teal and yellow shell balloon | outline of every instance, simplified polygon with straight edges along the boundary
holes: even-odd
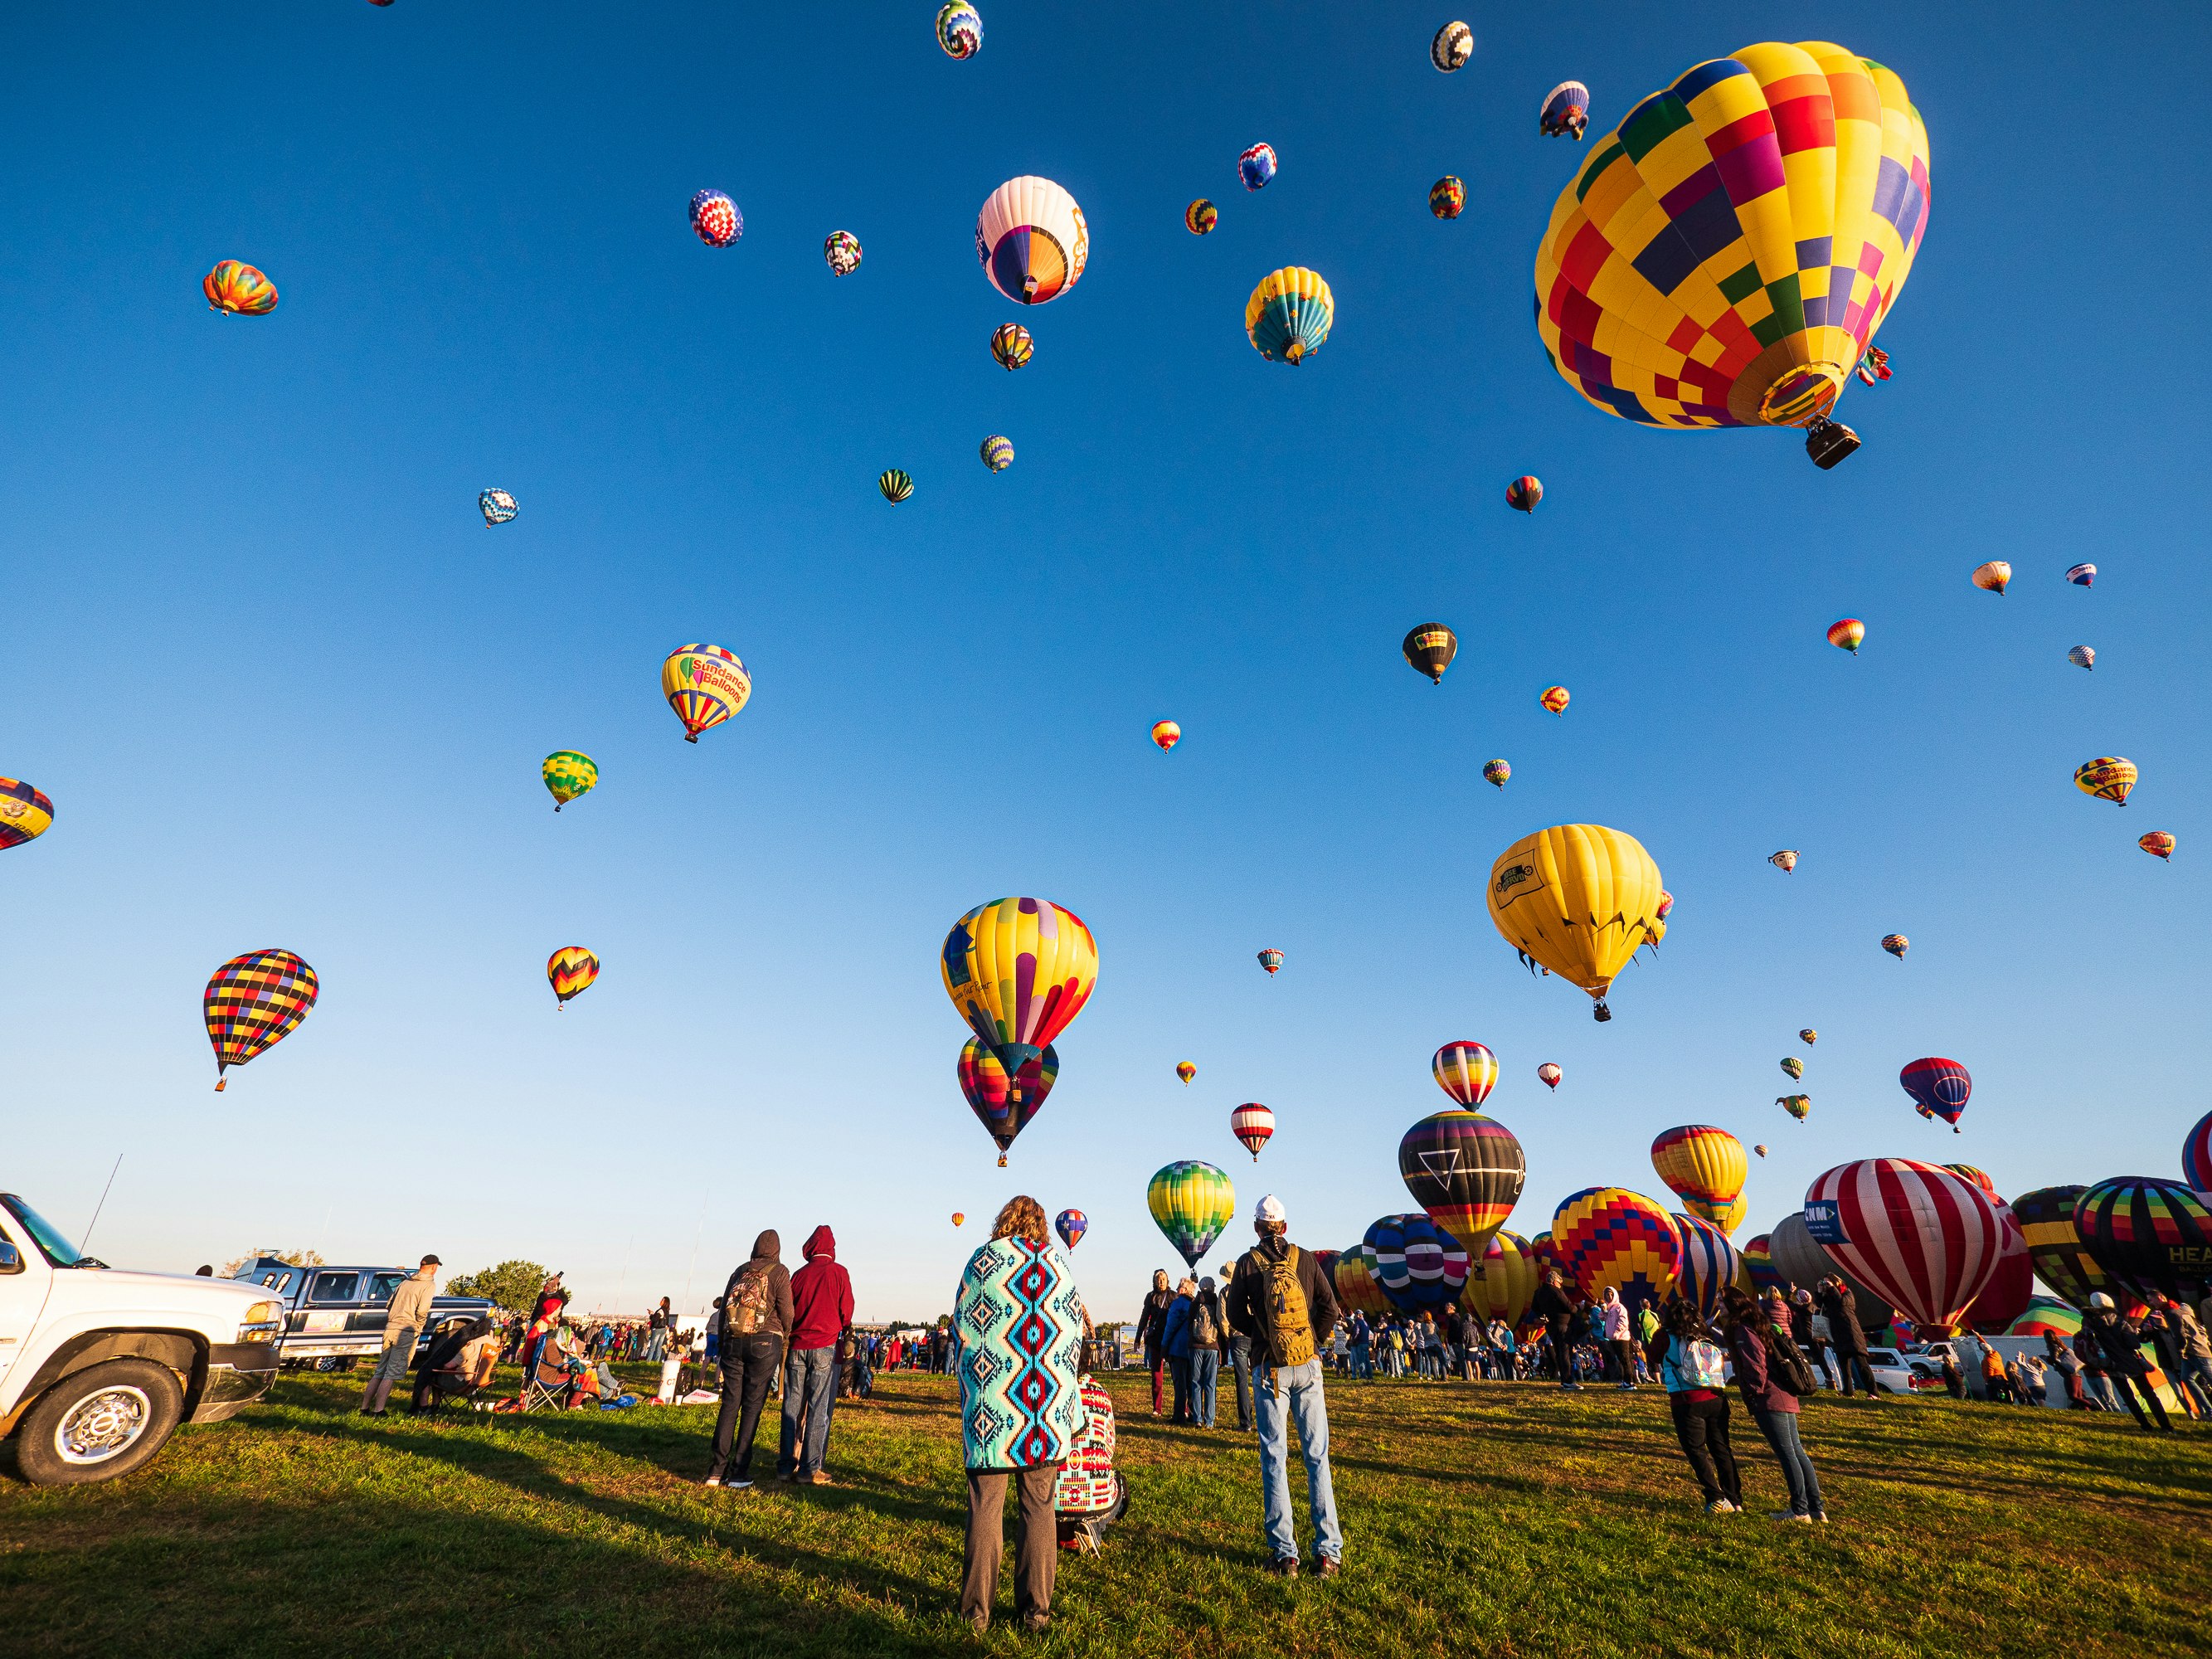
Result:
[[[1316,273],[1303,267],[1285,267],[1264,276],[1247,302],[1246,327],[1252,345],[1267,360],[1297,365],[1324,344],[1334,324],[1334,300],[1328,283]]]
[[[1171,1164],[1157,1171],[1148,1184],[1147,1202],[1152,1218],[1193,1271],[1235,1215],[1236,1196],[1232,1181],[1224,1170],[1204,1162],[1187,1160]]]
[[[541,778],[556,801],[556,814],[565,804],[589,792],[599,781],[599,769],[590,757],[580,752],[562,750],[547,756],[541,766]]]

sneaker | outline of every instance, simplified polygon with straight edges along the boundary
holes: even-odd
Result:
[[[707,1487],[720,1487],[723,1483],[720,1476],[711,1474],[703,1479],[702,1485]]]
[[[1018,1628],[1024,1634],[1036,1635],[1043,1633],[1048,1630],[1050,1624],[1050,1616],[1048,1613],[1033,1612],[1021,1616],[1018,1622]]]
[[[1776,1521],[1803,1522],[1809,1522],[1810,1516],[1786,1510],[1771,1512],[1770,1518]]]
[[[1299,1564],[1296,1556],[1278,1557],[1273,1564],[1271,1570],[1273,1575],[1279,1577],[1290,1579],[1297,1577]]]
[[[733,1490],[750,1490],[755,1484],[750,1479],[732,1479],[724,1483],[727,1488]]]
[[[1333,1578],[1340,1575],[1341,1568],[1340,1558],[1326,1555],[1321,1555],[1316,1558],[1315,1565],[1317,1575],[1323,1578]]]
[[[1721,1515],[1732,1514],[1739,1512],[1736,1505],[1723,1498],[1709,1503],[1706,1507],[1706,1512],[1710,1515]]]
[[[805,1478],[805,1483],[817,1486],[830,1486],[836,1484],[823,1470],[817,1470]]]
[[[1808,1517],[1812,1522],[1819,1524],[1826,1524],[1830,1518],[1824,1513],[1815,1514]]]

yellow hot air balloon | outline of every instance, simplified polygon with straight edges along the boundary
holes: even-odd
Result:
[[[2121,757],[2100,757],[2083,763],[2073,775],[2077,787],[2094,797],[2112,801],[2124,807],[2127,803],[2127,798],[2138,780],[2138,769],[2133,762]]]
[[[1010,896],[991,901],[966,913],[953,926],[942,946],[940,965],[945,988],[978,1039],[994,1053],[1010,1076],[1042,1054],[1080,1012],[1096,987],[1098,952],[1091,932],[1076,914],[1048,900]]]
[[[684,725],[686,742],[696,743],[700,732],[728,720],[744,708],[752,690],[750,678],[741,660],[725,647],[702,642],[681,647],[665,659],[660,679],[664,696]]]
[[[1929,171],[1928,131],[1895,73],[1832,43],[1765,43],[1699,64],[1635,106],[1557,199],[1534,271],[1539,333],[1556,370],[1604,412],[1661,428],[1804,426],[1813,459],[1831,467],[1857,447],[1856,435],[1828,417],[1905,283],[1929,222]]]
[[[1178,1063],[1175,1068],[1176,1075],[1186,1086],[1193,1080],[1198,1069],[1193,1062],[1186,1060]]]
[[[1652,1165],[1665,1184],[1682,1200],[1686,1212],[1730,1231],[1742,1218],[1741,1192],[1748,1170],[1743,1144],[1731,1133],[1710,1125],[1692,1125],[1666,1130],[1653,1141],[1650,1152]]]
[[[1590,823],[1547,827],[1520,839],[1497,860],[1491,872],[1487,902],[1492,923],[1525,961],[1569,981],[1595,1000],[1595,1018],[1602,1022],[1612,1018],[1605,999],[1613,980],[1640,946],[1656,940],[1663,887],[1660,871],[1641,844],[1624,832]]]

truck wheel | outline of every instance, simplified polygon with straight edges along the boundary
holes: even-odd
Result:
[[[72,1374],[47,1391],[25,1417],[17,1433],[17,1463],[23,1478],[37,1486],[81,1484],[117,1478],[135,1471],[152,1459],[176,1428],[182,1414],[183,1393],[173,1373],[163,1365],[141,1358],[120,1358]]]

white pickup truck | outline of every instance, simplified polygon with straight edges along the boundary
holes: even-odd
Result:
[[[282,1328],[282,1306],[258,1286],[204,1278],[112,1270],[85,1255],[19,1197],[0,1192],[0,1440],[13,1439],[18,1472],[33,1485],[76,1484],[117,1478],[150,1462],[180,1422],[207,1423],[225,1419],[267,1390],[279,1369],[274,1340]]]

